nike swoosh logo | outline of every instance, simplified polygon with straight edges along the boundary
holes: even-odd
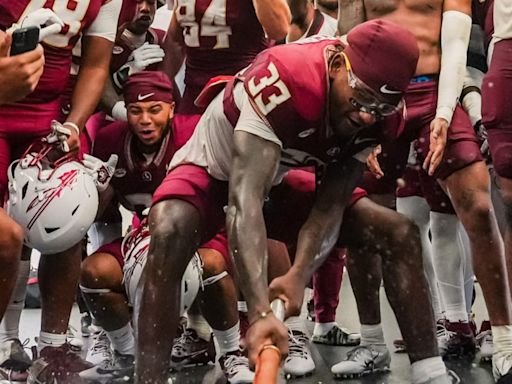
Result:
[[[385,84],[380,88],[380,92],[386,94],[399,94],[403,93],[401,91],[397,91],[390,89],[389,89],[387,84]]]
[[[144,95],[139,94],[138,97],[138,101],[142,101],[154,95],[156,93],[152,92],[154,93],[151,93]]]

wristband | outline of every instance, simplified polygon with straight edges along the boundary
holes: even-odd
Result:
[[[77,135],[80,135],[81,132],[79,127],[74,123],[69,121],[65,121],[67,122],[63,123],[63,126],[67,126],[72,128],[76,131]]]

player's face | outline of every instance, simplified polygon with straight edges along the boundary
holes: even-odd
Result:
[[[331,61],[330,72],[331,85],[330,94],[330,122],[337,135],[344,137],[350,137],[356,134],[360,130],[365,127],[373,124],[377,121],[391,115],[395,114],[401,110],[403,101],[400,100],[396,106],[398,100],[385,100],[355,76],[351,69],[350,63],[346,57],[342,54],[335,58]]]
[[[149,148],[154,146],[159,145],[167,130],[174,113],[174,103],[171,104],[157,101],[148,101],[146,102],[138,102],[129,104],[128,109],[128,121],[132,131],[143,145]]]
[[[331,82],[329,100],[329,115],[330,123],[335,132],[338,136],[348,138],[353,136],[365,127],[377,122],[375,116],[370,113],[362,112],[350,102],[353,91],[349,85],[348,80],[348,73],[345,68],[343,59],[341,55],[337,55],[331,62],[329,73]]]
[[[141,34],[146,32],[149,28],[153,22],[156,10],[156,0],[137,0],[137,9],[133,21],[129,24],[128,29],[132,32],[136,34]]]

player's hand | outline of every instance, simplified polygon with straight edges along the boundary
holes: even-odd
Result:
[[[285,307],[285,318],[292,316],[296,316],[300,315],[302,305],[304,297],[304,291],[306,284],[303,277],[298,273],[292,267],[286,274],[276,278],[269,284],[269,299],[272,301],[277,298],[283,300]]]
[[[280,351],[282,358],[285,358],[288,354],[288,330],[284,323],[277,319],[274,315],[270,313],[264,318],[254,319],[246,333],[245,339],[250,366],[254,369],[258,356],[265,345],[275,345]]]
[[[378,155],[382,152],[382,148],[380,144],[373,149],[372,153],[368,156],[366,164],[370,172],[378,179],[382,178],[384,176],[384,172],[382,170],[378,161]]]
[[[441,163],[443,158],[444,150],[446,146],[447,140],[447,135],[449,126],[447,121],[443,118],[435,118],[430,125],[430,142],[429,151],[427,155],[423,164],[423,169],[428,172],[429,175],[432,176]]]
[[[66,153],[78,150],[80,146],[79,135],[78,131],[70,125],[62,124],[60,122],[53,120],[51,126],[52,132],[46,137],[46,141],[50,144],[54,144],[58,146],[62,151]]]
[[[63,27],[64,27],[64,23],[61,18],[54,13],[51,9],[46,8],[42,8],[28,14],[23,20],[21,26],[24,28],[28,27],[35,26],[40,28],[39,37],[39,41],[43,40],[50,35],[60,33]]]
[[[93,179],[96,185],[99,192],[102,192],[106,190],[112,177],[115,171],[118,160],[118,156],[115,154],[111,155],[107,162],[103,162],[103,161],[91,155],[84,154],[83,160],[83,164],[89,174]]]
[[[475,124],[474,128],[478,141],[479,141],[481,154],[487,159],[489,158],[489,153],[488,136],[487,132],[480,120]]]
[[[43,48],[39,45],[35,50],[18,55],[9,57],[9,51],[11,46],[12,38],[10,34],[0,31],[0,104],[16,102],[32,92],[36,87],[44,69],[44,59]]]
[[[155,44],[150,44],[146,42],[140,47],[134,50],[128,59],[128,61],[125,65],[129,67],[129,75],[145,70],[149,66],[153,64],[161,62],[165,56],[165,52],[163,50],[159,45]]]

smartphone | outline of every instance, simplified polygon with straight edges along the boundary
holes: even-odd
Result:
[[[35,26],[31,26],[33,27],[22,28],[15,30],[12,35],[12,41],[10,55],[12,56],[34,50],[36,48],[39,41],[39,28]]]

